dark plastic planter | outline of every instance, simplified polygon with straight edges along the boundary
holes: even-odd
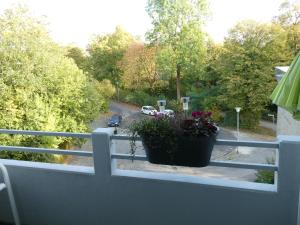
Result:
[[[144,146],[148,160],[151,163],[158,164],[173,165],[195,167],[204,167],[209,164],[212,152],[216,139],[216,134],[208,137],[204,136],[200,137],[180,136],[177,137],[176,151],[172,152],[168,152],[170,149],[164,141],[164,140],[159,137],[152,138],[146,137],[142,137]]]

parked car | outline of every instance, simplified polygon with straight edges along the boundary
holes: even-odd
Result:
[[[122,121],[122,116],[120,115],[114,114],[108,121],[107,125],[110,127],[116,127],[120,125]]]
[[[175,116],[174,111],[170,109],[165,109],[163,112],[166,116],[173,117]]]
[[[159,116],[163,116],[174,117],[175,115],[173,110],[169,109],[166,109],[162,112],[158,112],[154,115]]]
[[[141,113],[154,116],[155,114],[156,116],[157,110],[152,106],[143,106],[141,109]]]

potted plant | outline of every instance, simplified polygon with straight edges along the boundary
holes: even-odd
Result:
[[[135,143],[136,137],[140,136],[146,152],[149,162],[159,164],[199,167],[208,166],[211,156],[212,151],[216,140],[216,136],[218,132],[218,128],[211,119],[211,112],[196,111],[189,117],[181,115],[175,115],[175,117],[168,117],[160,114],[154,118],[150,119],[146,119],[133,123],[130,129],[131,131],[131,148],[133,156],[135,152]]]

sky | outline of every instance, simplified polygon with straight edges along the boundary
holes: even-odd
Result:
[[[143,38],[146,31],[151,28],[151,22],[145,10],[147,0],[20,0],[0,0],[0,13],[19,2],[25,3],[33,14],[38,17],[44,17],[48,25],[48,29],[54,40],[62,44],[74,44],[80,47],[84,48],[92,37],[97,34],[105,34],[113,32],[117,25],[123,26],[125,30],[136,36]],[[265,22],[270,21],[277,13],[282,0],[209,0],[210,3],[211,17],[207,24],[205,29],[216,42],[221,42],[227,34],[228,30],[232,27],[239,21],[245,19],[254,19],[258,21]],[[300,0],[290,0],[293,2],[299,2]]]

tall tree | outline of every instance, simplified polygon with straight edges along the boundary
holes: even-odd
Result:
[[[94,82],[90,81],[71,59],[67,58],[63,49],[54,42],[50,37],[42,22],[37,19],[32,17],[26,8],[18,7],[6,11],[0,18],[0,127],[8,129],[35,130],[76,132],[83,132],[88,130],[88,123],[99,113],[100,104],[105,99],[98,92]],[[0,139],[1,145],[13,145],[53,147],[61,146],[72,141],[70,138],[48,137],[41,137],[1,135]],[[46,160],[49,158],[38,155],[27,153],[0,152],[0,158],[5,157],[23,159]]]
[[[274,18],[274,22],[282,26],[285,31],[287,35],[287,49],[291,55],[290,58],[291,60],[300,50],[300,4],[292,4],[288,1],[284,1],[281,5],[279,10],[279,14],[278,16]]]
[[[276,83],[274,76],[274,67],[279,63],[286,60],[285,50],[286,42],[286,35],[280,26],[269,24],[263,24],[253,21],[242,21],[237,24],[230,32],[224,43],[224,50],[219,58],[219,66],[218,70],[222,77],[220,84],[222,89],[220,99],[223,104],[224,109],[233,112],[234,107],[239,106],[243,108],[242,113],[243,125],[247,127],[255,127],[258,123],[265,106],[270,102],[269,97]]]
[[[74,61],[79,68],[85,71],[87,70],[87,57],[85,53],[81,48],[74,46],[70,46],[66,47],[66,56],[74,60]]]
[[[160,62],[164,61],[162,68],[162,73],[167,73],[171,75],[175,74],[176,78],[176,87],[177,99],[179,102],[181,95],[181,78],[188,75],[197,75],[201,69],[201,65],[203,65],[205,53],[205,34],[201,31],[207,15],[207,7],[206,0],[148,0],[147,7],[147,11],[152,21],[153,29],[147,33],[147,38],[152,44],[157,45],[163,48],[160,55]]]
[[[129,45],[133,41],[133,37],[122,28],[123,27],[117,26],[114,33],[102,36],[100,35],[95,37],[92,41],[88,46],[87,50],[89,54],[89,68],[90,72],[96,79],[100,81],[104,79],[109,79],[114,84],[119,81],[121,73],[120,69],[117,64],[122,58],[124,53]]]
[[[161,80],[156,67],[156,60],[157,48],[149,46],[145,46],[143,42],[133,42],[128,48],[119,64],[120,67],[123,72],[122,78],[121,80],[123,85],[126,89],[133,90],[143,90],[147,91],[151,93],[156,92],[159,87],[163,86],[164,82]]]

